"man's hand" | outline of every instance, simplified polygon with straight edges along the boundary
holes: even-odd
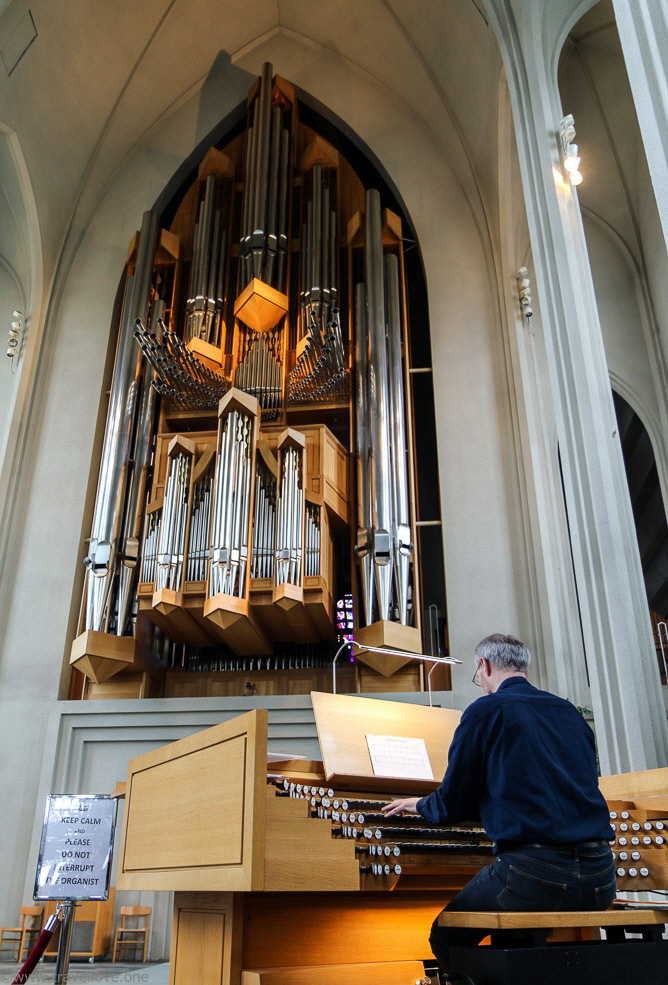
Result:
[[[417,801],[421,798],[414,797],[412,798],[405,798],[392,801],[380,808],[382,813],[388,817],[399,814],[406,813],[415,813]]]

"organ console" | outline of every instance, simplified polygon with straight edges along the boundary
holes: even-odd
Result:
[[[170,985],[184,985],[195,978],[203,985],[309,985],[327,978],[360,984],[376,973],[393,985],[410,985],[424,978],[431,957],[427,940],[430,924],[445,904],[492,857],[493,846],[476,822],[446,826],[430,825],[415,814],[388,819],[379,812],[382,804],[399,795],[420,795],[434,788],[447,766],[447,750],[460,713],[395,702],[313,693],[313,705],[323,758],[321,764],[297,760],[267,765],[267,712],[256,710],[134,759],[129,766],[118,882],[119,889],[175,890]],[[619,791],[630,789],[624,776],[602,779],[616,798],[610,809],[630,815],[620,823],[639,824],[637,837],[654,839],[642,859],[622,863],[616,846],[621,888],[640,889],[667,885],[660,860],[667,849],[656,841],[665,810],[655,792],[642,800],[656,799],[654,808],[619,802]],[[366,740],[369,734],[423,738],[436,780],[374,775]],[[666,769],[643,774],[646,791],[666,788]]]

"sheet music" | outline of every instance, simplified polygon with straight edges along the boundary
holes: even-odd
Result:
[[[366,734],[366,738],[374,775],[396,778],[435,780],[424,738]]]

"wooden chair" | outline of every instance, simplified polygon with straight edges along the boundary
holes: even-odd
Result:
[[[20,926],[0,928],[0,955],[6,951],[12,954],[11,960],[23,962],[32,948],[42,928],[43,906],[25,906],[20,908]]]
[[[137,949],[142,948],[142,962],[146,961],[151,908],[142,906],[124,906],[120,908],[121,921],[115,931],[113,948],[112,961],[116,963],[119,950],[126,948]]]

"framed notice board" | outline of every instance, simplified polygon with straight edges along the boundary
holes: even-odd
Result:
[[[37,900],[108,900],[117,805],[116,799],[108,795],[48,795],[46,803],[33,898]]]

